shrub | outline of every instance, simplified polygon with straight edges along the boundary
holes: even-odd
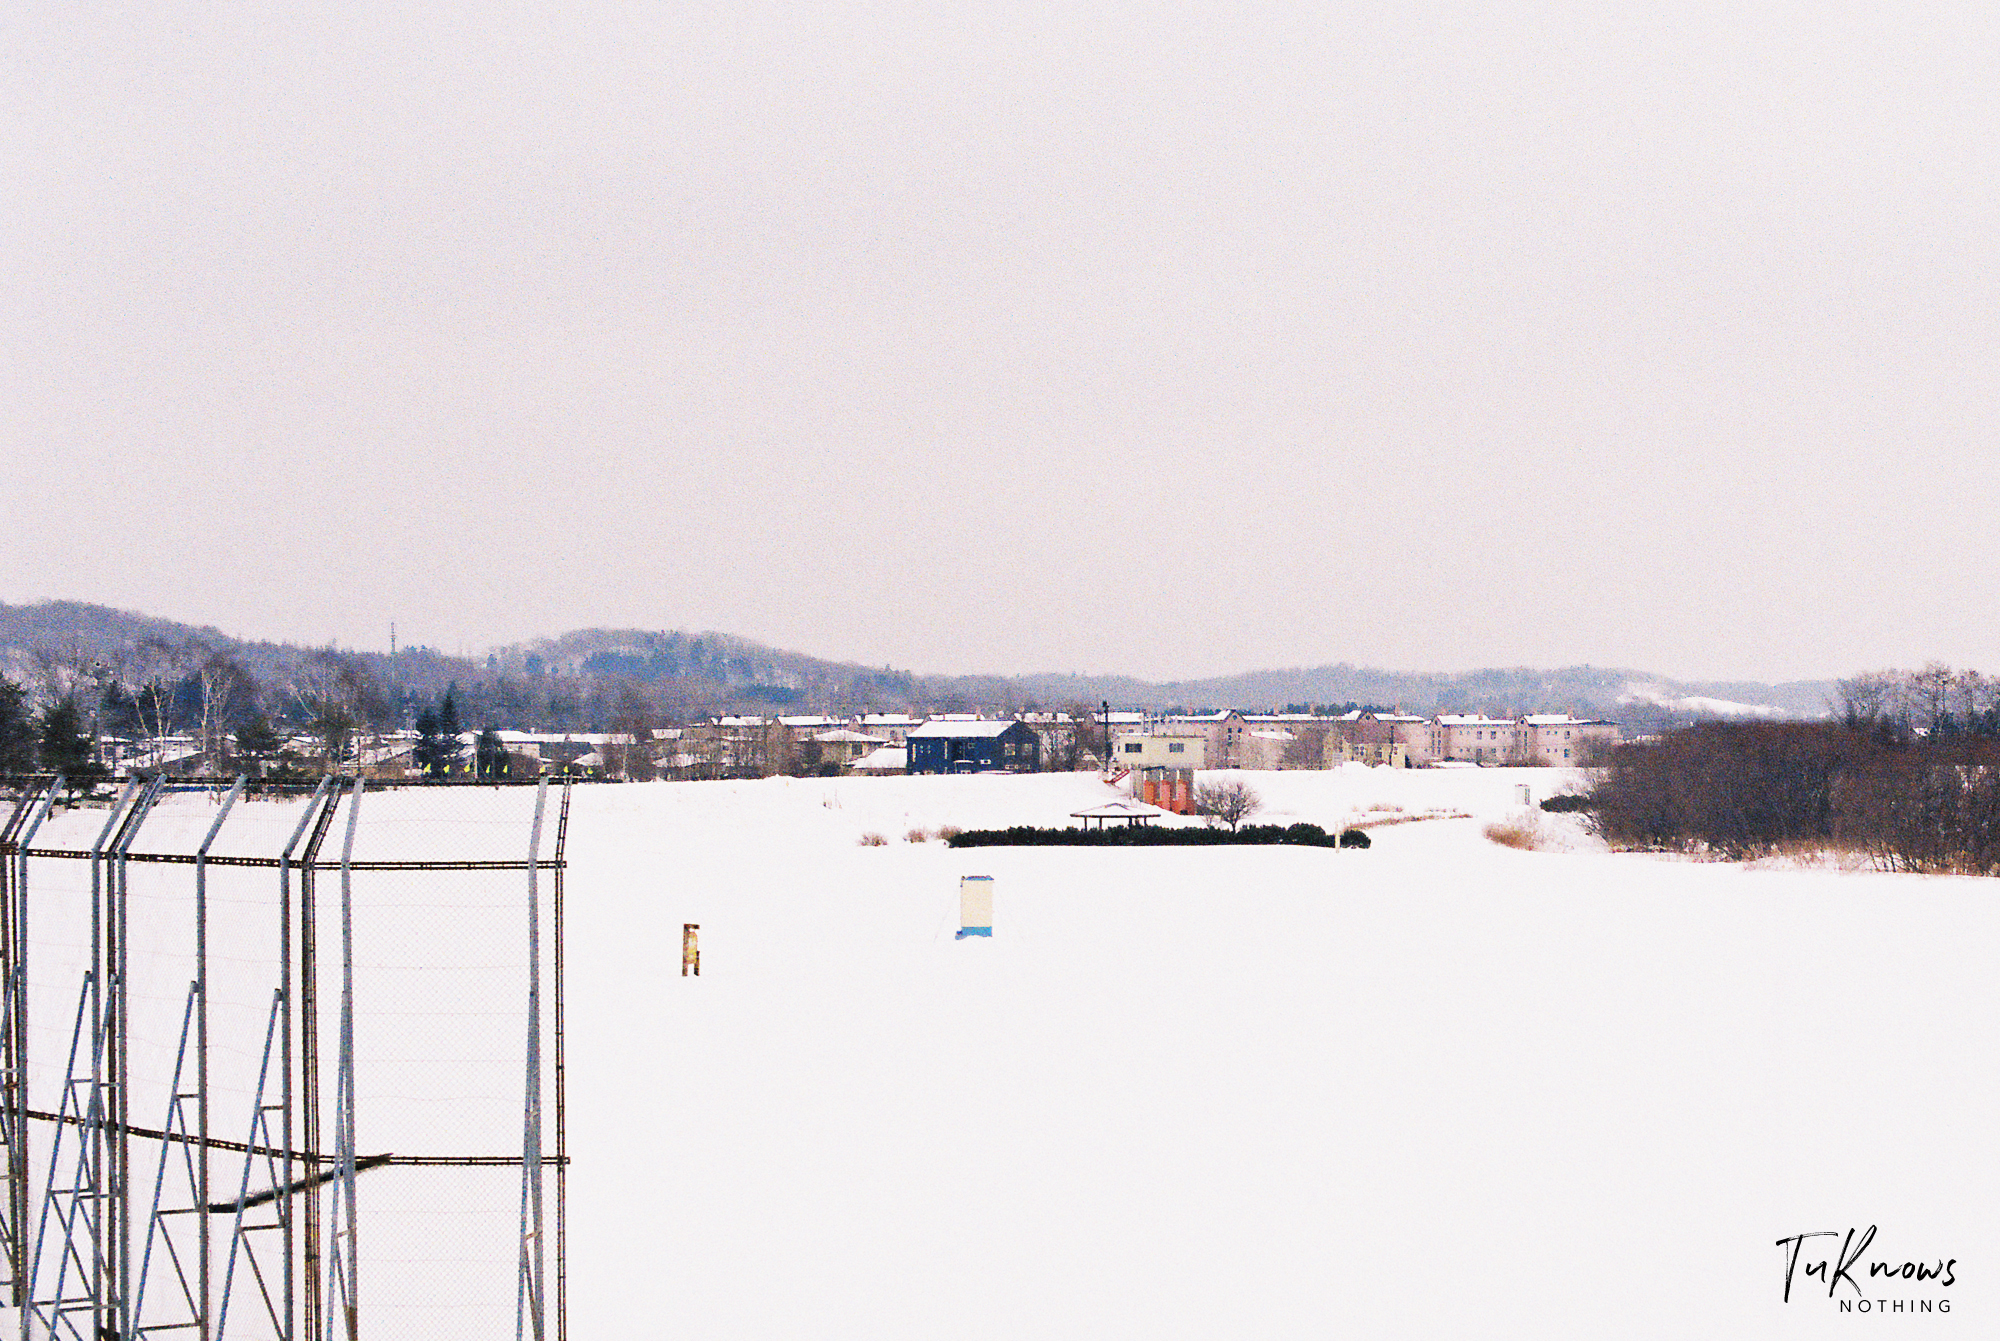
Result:
[[[1226,824],[1232,832],[1261,807],[1261,797],[1240,778],[1231,778],[1216,782],[1196,785],[1192,799],[1195,813],[1214,823]]]
[[[1145,826],[1093,829],[1016,826],[1003,830],[970,830],[953,835],[947,842],[954,848],[997,846],[1101,846],[1124,847],[1153,846],[1280,845],[1335,847],[1345,841],[1308,822],[1281,827],[1271,825],[1247,826],[1235,831],[1216,828],[1160,828]],[[1366,846],[1365,835],[1349,830],[1365,841],[1347,846]]]
[[[1487,824],[1483,831],[1485,838],[1499,845],[1518,850],[1533,850],[1539,845],[1539,834],[1528,824],[1495,822]]]
[[[929,841],[932,836],[930,831],[921,827],[915,827],[908,830],[904,836],[904,840],[909,843],[921,843]]]
[[[867,847],[878,847],[887,845],[887,839],[880,834],[871,832],[862,835],[858,841],[859,845]]]
[[[1368,849],[1371,845],[1371,839],[1367,832],[1358,828],[1349,828],[1340,834],[1338,843],[1341,848]]]
[[[936,830],[936,837],[947,842],[956,837],[964,831],[960,826],[952,825],[943,825]]]
[[[1564,793],[1551,796],[1540,802],[1540,809],[1549,813],[1570,813],[1589,812],[1594,808],[1591,797],[1586,794]]]

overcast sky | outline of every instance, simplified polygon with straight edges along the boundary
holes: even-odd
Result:
[[[0,531],[0,599],[83,598],[265,637],[382,646],[393,618],[405,640],[471,648],[590,625],[720,629],[819,654],[928,671],[1088,670],[1171,677],[1343,660],[1412,669],[1589,662],[1688,676],[1808,677],[1933,658],[2000,671],[2000,566],[1992,557],[2000,417],[2000,10],[1985,4],[981,4],[637,3],[162,4],[25,4],[5,24],[6,520]]]

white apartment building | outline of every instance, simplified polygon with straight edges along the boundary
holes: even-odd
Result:
[[[1211,766],[1207,761],[1207,738],[1193,731],[1180,735],[1164,729],[1156,732],[1136,732],[1113,736],[1113,766],[1120,769],[1161,768],[1205,769]]]
[[[1441,735],[1441,759],[1486,764],[1503,764],[1516,755],[1516,723],[1510,719],[1494,719],[1479,715],[1443,714],[1435,719]]]
[[[1568,714],[1528,715],[1519,722],[1521,757],[1536,759],[1557,766],[1573,766],[1587,761],[1598,750],[1619,741],[1619,728],[1610,721],[1576,719]]]

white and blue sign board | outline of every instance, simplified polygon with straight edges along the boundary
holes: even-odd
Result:
[[[992,937],[992,878],[988,876],[962,876],[960,888],[961,925],[956,938],[961,939],[971,936]]]

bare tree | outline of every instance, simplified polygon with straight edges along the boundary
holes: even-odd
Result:
[[[622,679],[618,686],[614,709],[609,723],[610,733],[603,751],[606,774],[630,781],[649,781],[655,774],[653,730],[656,720],[651,704],[632,682]]]
[[[198,692],[199,714],[198,728],[200,748],[211,766],[221,766],[228,732],[245,719],[254,706],[257,691],[254,679],[235,658],[210,648],[194,671],[194,681]]]
[[[1935,731],[1951,707],[1957,675],[1946,665],[1933,661],[1907,678],[1910,711],[1913,722],[1927,732]]]
[[[211,649],[197,640],[178,642],[151,635],[136,642],[124,666],[141,732],[150,739],[152,760],[156,766],[164,761],[165,738],[178,733],[184,724],[180,688]]]
[[[715,720],[685,725],[680,743],[680,756],[686,761],[681,767],[680,776],[709,780],[725,776],[732,757],[728,729]]]
[[[1213,824],[1227,824],[1231,832],[1236,832],[1241,823],[1261,807],[1261,797],[1241,778],[1229,778],[1221,781],[1196,785],[1193,798],[1195,812]]]
[[[89,693],[96,677],[94,673],[102,665],[74,645],[65,651],[38,644],[28,650],[28,660],[39,700],[46,704],[54,704]]]
[[[1042,760],[1044,770],[1052,772],[1075,772],[1085,768],[1087,725],[1092,709],[1082,701],[1072,701],[1055,713],[1053,722],[1044,729]]]
[[[320,742],[323,766],[331,769],[351,756],[361,732],[380,727],[386,720],[391,707],[365,670],[352,659],[329,648],[317,651],[295,669],[286,694]]]
[[[1309,769],[1324,769],[1326,765],[1325,754],[1329,729],[1326,724],[1314,723],[1292,727],[1293,739],[1285,745],[1280,761],[1281,768],[1294,770]]]
[[[1989,708],[2000,700],[2000,683],[1983,675],[1977,670],[1968,669],[1958,673],[1954,678],[1951,690],[1950,710],[1962,729],[1966,729]]]
[[[1901,698],[1901,676],[1895,671],[1879,671],[1860,675],[1838,683],[1841,713],[1848,724],[1854,726],[1896,716]]]

